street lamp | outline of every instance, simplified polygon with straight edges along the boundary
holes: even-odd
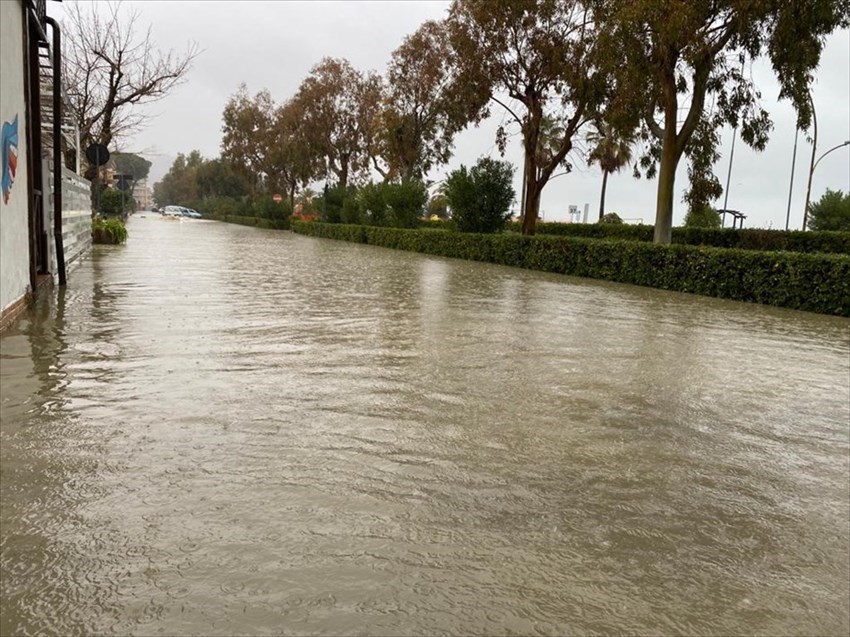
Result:
[[[848,140],[831,148],[825,152],[815,161],[813,163],[810,170],[808,184],[806,199],[806,204],[804,212],[803,223],[802,229],[806,231],[807,219],[810,197],[812,177],[815,169],[821,160],[827,155],[834,151],[846,146],[850,146],[850,140]]]

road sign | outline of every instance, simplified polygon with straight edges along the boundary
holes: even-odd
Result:
[[[133,180],[133,175],[127,174],[116,174],[115,177],[117,188],[123,191],[127,191],[131,189]]]
[[[276,203],[281,203],[283,199],[282,195],[278,194],[274,194],[273,197],[273,201]]]
[[[110,152],[104,145],[97,143],[93,143],[86,149],[85,153],[89,163],[93,166],[102,166],[108,162],[110,157]]]

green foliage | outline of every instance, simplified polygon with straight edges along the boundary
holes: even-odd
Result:
[[[117,173],[132,175],[134,181],[142,180],[147,178],[152,164],[145,158],[133,153],[124,153],[116,152],[111,154],[109,163],[113,166]]]
[[[205,161],[197,167],[196,176],[197,190],[200,197],[205,198],[220,197],[241,198],[249,193],[249,184],[243,175],[235,170],[229,162],[221,159]]]
[[[428,213],[429,217],[435,215],[441,219],[448,219],[448,198],[442,193],[437,193],[428,201]]]
[[[356,195],[356,189],[352,186],[347,187],[338,185],[330,187],[325,187],[322,195],[315,200],[315,204],[320,220],[329,223],[341,223],[343,218],[343,209],[347,198],[352,197]]]
[[[350,215],[342,221],[345,223],[361,223],[372,225],[387,225],[388,216],[387,203],[385,199],[383,184],[369,183],[360,188],[357,196],[358,206],[356,215]]]
[[[624,223],[622,219],[616,212],[611,212],[606,214],[597,222],[601,224],[606,224],[621,225]]]
[[[263,195],[255,199],[246,205],[248,209],[243,211],[246,216],[250,216],[277,221],[283,221],[288,220],[292,213],[292,207],[288,200],[285,199],[277,204],[270,195]]]
[[[736,300],[753,302],[850,317],[850,257],[842,255],[804,254],[712,248],[684,245],[659,245],[645,242],[536,235],[456,233],[436,230],[416,230],[348,225],[333,225],[294,221],[291,228],[298,233],[443,256],[482,261],[536,270],[607,280]]]
[[[428,198],[427,189],[422,181],[412,179],[396,183],[388,183],[383,185],[383,197],[390,215],[389,225],[396,227],[413,228],[417,227],[423,215]]]
[[[106,217],[120,217],[131,210],[133,198],[128,194],[113,188],[105,188],[101,190],[99,202],[99,213]]]
[[[463,166],[449,174],[445,186],[445,194],[452,212],[452,217],[458,230],[465,232],[492,233],[502,231],[510,215],[509,209],[515,198],[512,186],[514,167],[507,162],[482,157],[470,170]]]
[[[784,231],[761,229],[730,229],[690,228],[679,227],[673,228],[672,243],[756,250],[778,250],[798,252],[813,252],[850,254],[850,232],[816,232]],[[645,225],[578,224],[574,223],[540,222],[537,228],[537,234],[594,238],[621,239],[648,242],[653,241],[653,226]],[[520,227],[518,223],[512,222],[508,224],[508,230],[519,233]]]
[[[217,218],[220,221],[236,224],[267,229],[275,229],[282,230],[291,228],[289,219],[274,219],[236,215]]]
[[[818,202],[809,203],[808,220],[807,225],[811,230],[820,231],[841,231],[850,232],[850,193],[845,195],[841,190],[835,191],[828,189]]]
[[[93,243],[120,244],[126,242],[128,235],[125,224],[121,219],[116,217],[103,219],[105,218],[97,216],[92,220],[91,230],[92,234]]]
[[[684,224],[685,228],[721,228],[721,221],[719,213],[712,207],[703,205],[689,210],[685,217]]]

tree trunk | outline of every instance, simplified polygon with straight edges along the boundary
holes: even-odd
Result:
[[[540,128],[543,114],[541,105],[534,99],[526,103],[528,114],[526,122],[522,124],[524,157],[525,164],[523,189],[525,193],[522,223],[522,235],[534,235],[535,231],[539,208],[540,191],[538,179],[538,145],[540,133]]]
[[[609,173],[607,170],[603,170],[603,179],[601,192],[599,214],[599,220],[601,221],[604,215],[605,207],[605,200],[607,184],[607,181]]]
[[[533,178],[527,179],[526,188],[525,209],[523,213],[522,234],[531,236],[535,234],[536,224],[540,200],[540,192],[538,188],[536,180]]]
[[[343,189],[347,187],[348,173],[348,164],[347,160],[343,160],[345,161],[341,161],[341,166],[338,175],[338,183],[337,185],[342,187]]]
[[[675,129],[672,137],[665,134],[658,177],[656,208],[656,217],[654,235],[654,243],[667,244],[671,243],[675,174],[678,161],[676,150],[675,135]]]

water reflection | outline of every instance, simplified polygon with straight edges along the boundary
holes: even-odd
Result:
[[[848,593],[850,321],[836,318],[437,258],[214,223],[168,223],[153,218],[133,220],[127,247],[103,247],[76,272],[66,293],[46,301],[0,342],[2,501],[0,634],[529,634],[694,633],[843,634],[849,630]]]

